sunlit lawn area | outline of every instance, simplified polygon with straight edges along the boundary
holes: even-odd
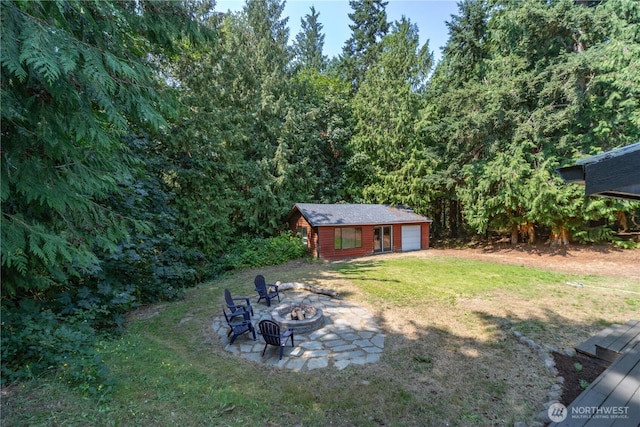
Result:
[[[220,315],[223,288],[229,287],[237,294],[254,295],[252,281],[257,271],[246,271],[190,289],[185,300],[148,307],[132,314],[125,334],[112,342],[105,342],[101,352],[112,370],[112,393],[98,402],[46,377],[3,390],[2,426],[88,425],[273,426],[406,426],[511,425],[518,421],[534,421],[553,382],[538,357],[516,340],[512,332],[517,329],[544,346],[572,347],[609,323],[624,322],[640,312],[640,282],[629,280],[554,273],[538,269],[435,256],[380,257],[332,263],[306,261],[260,270],[270,280],[303,282],[339,291],[346,300],[363,306],[375,314],[386,335],[385,349],[380,363],[300,372],[268,367],[239,358],[226,351],[210,327],[213,318]],[[583,288],[570,287],[567,282],[585,283]]]

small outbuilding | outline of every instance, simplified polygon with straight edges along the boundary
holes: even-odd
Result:
[[[414,251],[428,248],[431,219],[417,214],[407,207],[393,206],[378,204],[326,204],[296,203],[288,215],[289,228],[300,236],[315,258],[330,259],[361,256],[381,253]]]

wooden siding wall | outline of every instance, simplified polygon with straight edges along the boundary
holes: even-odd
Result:
[[[307,228],[307,236],[308,238],[307,247],[312,257],[318,257],[318,250],[317,246],[318,240],[318,236],[313,228],[301,214],[298,212],[289,219],[289,227],[292,232],[296,233],[299,228]]]
[[[318,232],[317,236],[319,244],[318,247],[319,257],[328,259],[353,257],[369,255],[373,255],[374,237],[374,225],[362,225],[362,247],[340,250],[334,249],[334,226],[318,227]],[[392,233],[393,245],[393,252],[402,252],[402,225],[421,225],[421,249],[427,249],[429,246],[429,229],[430,223],[425,222],[418,224],[394,224]]]
[[[429,238],[430,230],[430,224],[431,223],[427,222],[421,224],[421,249],[428,249],[429,247],[430,242]]]
[[[308,240],[307,245],[310,254],[314,257],[327,259],[344,258],[371,255],[373,254],[373,230],[375,226],[371,225],[362,225],[362,247],[340,250],[334,249],[334,226],[312,227],[302,215],[300,212],[295,212],[289,219],[288,224],[291,231],[295,234],[298,229],[303,227],[307,229]],[[421,249],[427,249],[429,246],[429,233],[430,223],[427,222],[418,224],[392,224],[393,232],[393,252],[402,252],[402,225],[421,225]]]
[[[320,254],[320,258],[324,258],[328,259],[335,258],[343,258],[369,255],[373,254],[373,226],[362,225],[362,247],[359,248],[343,249],[338,250],[334,249],[334,229],[338,227],[330,226],[318,227],[318,233],[319,245],[318,249]],[[349,226],[353,228],[357,226]]]

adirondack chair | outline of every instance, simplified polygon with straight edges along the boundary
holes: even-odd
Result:
[[[224,290],[225,301],[229,310],[230,310],[232,314],[239,310],[249,311],[251,315],[255,315],[253,309],[250,303],[250,299],[247,297],[242,297],[232,298],[230,291],[227,289]],[[235,303],[238,301],[239,303]]]
[[[251,317],[249,311],[242,310],[238,310],[234,313],[228,314],[226,309],[223,305],[223,314],[230,329],[227,335],[232,337],[229,344],[233,344],[236,338],[241,335],[246,333],[251,332],[254,342],[256,339],[255,329],[251,321]]]
[[[266,284],[265,278],[261,275],[257,275],[254,280],[255,288],[259,295],[258,304],[262,299],[266,299],[267,304],[270,308],[271,303],[271,299],[276,298],[280,301],[278,286],[274,284]]]
[[[279,359],[281,360],[283,355],[283,351],[287,341],[291,338],[291,346],[294,347],[294,333],[293,329],[288,329],[282,333],[280,327],[277,323],[266,319],[259,322],[259,326],[260,332],[265,342],[265,346],[262,353],[262,358],[268,345],[276,346],[280,348],[279,353]]]

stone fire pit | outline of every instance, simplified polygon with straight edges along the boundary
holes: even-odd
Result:
[[[306,333],[317,329],[323,325],[324,321],[322,310],[311,305],[305,304],[288,304],[273,310],[271,314],[273,321],[280,325],[281,328],[286,329],[291,328],[297,333]]]

